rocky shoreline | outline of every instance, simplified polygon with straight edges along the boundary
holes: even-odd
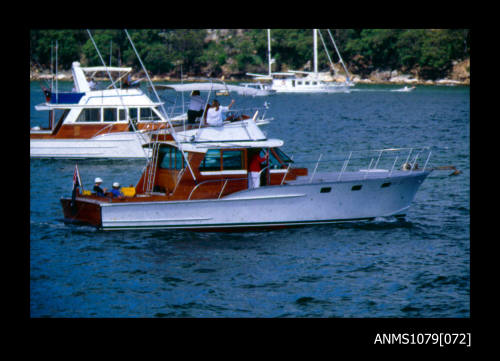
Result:
[[[446,78],[434,80],[421,79],[416,75],[403,73],[397,70],[378,70],[373,72],[367,76],[363,77],[355,74],[351,74],[351,80],[357,84],[420,85],[465,85],[470,86],[470,59],[460,62],[454,62],[452,70]],[[32,68],[30,71],[30,81],[47,80],[53,78],[48,71],[42,71]],[[154,75],[150,77],[154,81],[178,82],[182,81],[179,77],[166,75]],[[332,76],[328,73],[321,73],[322,79],[326,81],[341,82],[345,81],[345,76],[340,74]],[[221,78],[223,80],[233,82],[246,82],[254,80],[253,78],[239,77],[229,75]],[[57,79],[63,81],[72,81],[72,76],[71,71],[62,71],[58,73]],[[135,80],[142,78],[145,74],[137,73],[133,73],[131,77]],[[195,77],[188,76],[181,79],[184,81],[196,81],[200,79]],[[109,80],[105,77],[97,77],[96,80]]]

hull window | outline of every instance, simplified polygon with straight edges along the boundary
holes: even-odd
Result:
[[[383,183],[381,186],[381,188],[389,187],[391,184],[390,182],[386,182],[388,183]]]
[[[323,187],[322,189],[321,187],[320,193],[327,193],[331,192],[331,187]]]
[[[356,191],[361,190],[362,186],[363,185],[356,185],[352,187],[352,191]]]

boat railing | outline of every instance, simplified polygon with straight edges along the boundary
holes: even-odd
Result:
[[[395,170],[402,170],[411,172],[418,171],[424,171],[428,166],[431,154],[430,147],[407,147],[405,148],[390,148],[375,150],[362,150],[350,151],[345,157],[332,159],[324,159],[321,153],[316,161],[294,161],[296,167],[299,164],[314,164],[314,168],[308,181],[311,183],[317,175],[320,168],[325,171],[338,173],[337,178],[338,182],[342,179],[348,171],[357,171],[365,173],[365,179],[370,173],[377,172],[386,172],[389,178]],[[424,162],[423,168],[419,167],[418,162]]]
[[[101,133],[106,134],[104,133],[108,134],[112,131],[111,130],[115,124],[116,123],[111,123],[106,126],[98,131],[99,132],[96,132],[94,136],[97,136],[101,134]],[[107,130],[107,132],[104,131]]]
[[[201,187],[201,186],[206,184],[211,183],[223,182],[221,189],[218,195],[217,199],[220,199],[226,187],[228,182],[233,181],[249,180],[247,179],[249,178],[224,178],[222,179],[211,179],[203,181],[197,184],[191,191],[187,199],[187,200],[191,200],[191,198],[195,191]]]

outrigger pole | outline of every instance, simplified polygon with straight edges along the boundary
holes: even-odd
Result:
[[[171,134],[178,148],[181,152],[184,158],[192,176],[195,182],[197,181],[186,155],[183,150],[181,145],[178,140],[173,126],[161,100],[155,88],[153,83],[150,78],[148,72],[143,63],[127,30],[125,28],[124,30],[129,40],[138,59],[146,75],[149,82],[154,93],[157,98],[163,113],[169,125],[171,130]]]
[[[119,96],[120,101],[123,108],[126,109],[125,105],[121,96],[116,87],[108,68],[107,68],[103,58],[97,46],[89,29],[87,29],[87,31],[92,42],[103,65],[104,66],[112,84],[111,84],[116,91],[118,96]],[[127,120],[134,130],[134,132],[136,135],[140,134],[137,130],[134,124],[130,121],[128,112],[129,111],[125,112]],[[146,159],[147,161],[147,156],[146,152],[143,147],[143,152]]]

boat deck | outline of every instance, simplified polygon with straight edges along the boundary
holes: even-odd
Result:
[[[361,170],[353,172],[352,171],[336,172],[317,172],[313,174],[305,176],[300,176],[295,180],[286,181],[286,184],[297,185],[313,183],[334,182],[338,182],[340,181],[345,182],[370,179],[379,179],[392,178],[406,176],[413,173],[414,175],[421,174],[427,171],[419,170],[407,171],[395,170],[393,171],[381,169],[371,169],[369,170]]]

